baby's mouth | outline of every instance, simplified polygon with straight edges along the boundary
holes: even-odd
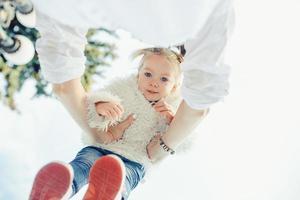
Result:
[[[145,90],[149,93],[154,94],[159,93],[154,91],[149,90]]]

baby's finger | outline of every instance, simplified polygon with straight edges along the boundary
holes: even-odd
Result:
[[[123,114],[124,111],[123,106],[119,104],[116,104],[116,106],[120,109]]]
[[[118,106],[117,108],[117,104],[114,108],[113,106],[114,111],[117,113],[117,117],[121,117],[122,113],[123,113],[119,108]]]
[[[112,119],[114,119],[118,118],[118,113],[113,109],[115,108],[111,108],[109,111],[110,115],[111,113]]]
[[[101,116],[102,116],[106,117],[107,115],[106,111],[101,110],[102,111],[97,112],[99,111],[96,112]]]
[[[162,115],[166,115],[173,116],[173,113],[170,111],[165,111],[161,112]]]
[[[168,108],[164,107],[159,107],[154,109],[158,112],[170,111]]]
[[[110,112],[109,111],[105,111],[105,117],[106,117],[110,120],[112,120],[112,116]]]
[[[155,102],[155,106],[161,106],[165,104],[163,100],[159,100],[156,104]]]
[[[156,105],[158,106],[154,106],[154,108],[159,108],[163,107],[168,109],[169,110],[172,108],[168,105]]]
[[[155,105],[155,107],[159,107],[164,106],[170,108],[171,108],[169,104],[167,104],[164,100],[163,102],[159,102],[161,103]]]
[[[154,108],[156,112],[160,112],[161,108],[162,107],[154,107]]]

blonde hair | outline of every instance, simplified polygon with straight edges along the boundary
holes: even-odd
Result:
[[[176,75],[180,76],[181,74],[181,70],[180,65],[183,61],[183,56],[180,54],[168,48],[164,48],[156,47],[154,48],[146,48],[135,51],[132,55],[132,59],[136,59],[137,57],[142,56],[142,57],[139,64],[138,71],[141,69],[146,59],[151,55],[160,55],[166,57],[171,63],[175,64],[178,74]]]

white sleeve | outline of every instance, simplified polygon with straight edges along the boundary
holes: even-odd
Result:
[[[55,20],[37,11],[37,23],[36,27],[39,32],[41,36],[36,43],[36,48],[41,68],[41,72],[44,78],[48,81],[52,83],[60,83],[76,78],[80,77],[84,73],[85,67],[85,63],[84,48],[87,41],[85,36],[86,32],[86,29],[75,28],[62,24]]]
[[[223,63],[223,53],[230,34],[233,27],[234,18],[234,14],[231,1],[229,0],[224,0],[219,3],[211,13],[207,19],[205,24],[195,37],[189,40],[185,43],[186,53],[185,60],[182,64],[182,68],[184,77],[181,92],[183,98],[189,106],[195,109],[206,109],[211,105],[221,100],[228,94],[229,84],[228,82],[230,70],[228,66]]]

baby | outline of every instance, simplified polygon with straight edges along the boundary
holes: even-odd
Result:
[[[130,193],[138,184],[144,176],[146,171],[153,164],[149,158],[147,152],[147,144],[154,138],[158,138],[163,149],[171,154],[175,152],[168,147],[160,137],[161,133],[165,132],[168,126],[171,122],[180,102],[179,93],[181,78],[180,64],[183,59],[181,55],[172,50],[165,48],[149,48],[136,51],[134,57],[142,56],[139,68],[138,73],[125,78],[115,80],[104,88],[89,94],[87,98],[88,120],[90,128],[99,128],[99,137],[92,137],[88,134],[84,134],[83,140],[87,147],[83,148],[69,164],[64,164],[57,162],[50,163],[42,168],[36,177],[31,194],[30,199],[42,199],[41,194],[50,198],[69,198],[78,192],[83,185],[90,183],[83,199],[127,199]],[[125,117],[130,115],[135,118],[134,122],[124,131],[118,131],[117,126]],[[52,186],[46,184],[42,177],[47,173],[48,182],[52,182]],[[64,189],[59,190],[55,185],[65,185],[62,183],[66,183]],[[64,175],[70,178],[65,180],[59,180]],[[53,170],[53,165],[64,170]],[[44,194],[40,191],[48,191],[48,194]],[[51,196],[51,192],[56,194]]]

